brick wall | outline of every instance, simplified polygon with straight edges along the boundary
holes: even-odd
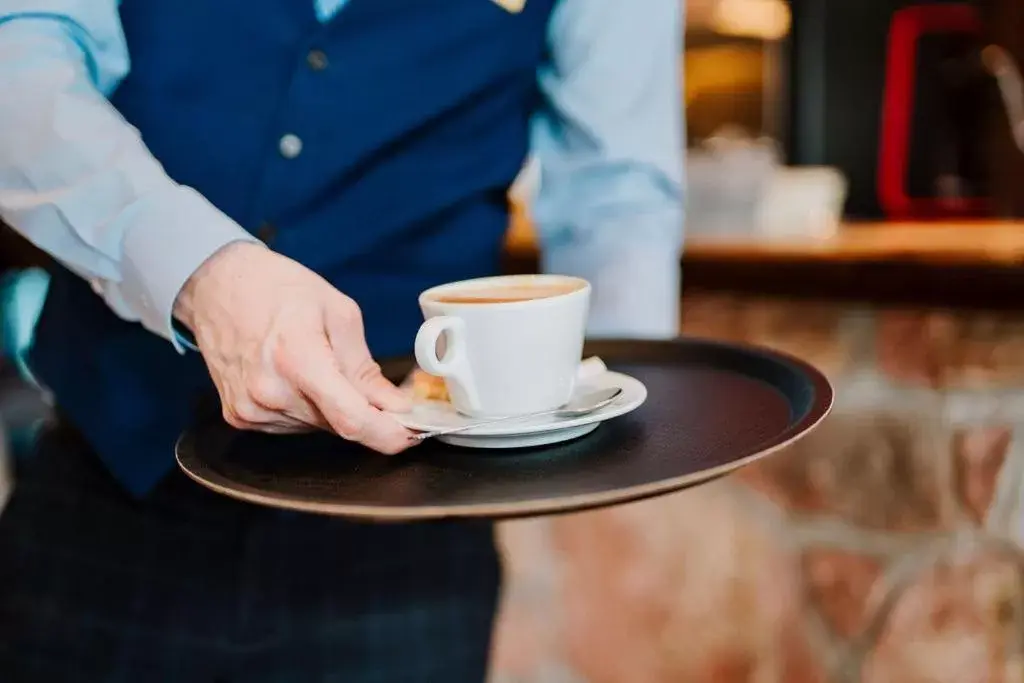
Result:
[[[684,302],[684,331],[692,335],[756,342],[802,356],[824,370],[837,387],[837,409],[821,428],[791,449],[724,481],[669,497],[598,512],[504,525],[501,532],[509,580],[495,646],[493,683],[1016,683],[1024,681],[1024,558],[1017,543],[1024,535],[1018,508],[1024,465],[1024,390],[1024,315],[873,309],[695,295]]]

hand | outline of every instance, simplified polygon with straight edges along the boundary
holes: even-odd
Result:
[[[324,428],[383,453],[397,453],[412,444],[410,433],[385,411],[403,411],[409,409],[407,397],[381,374],[366,345],[361,313],[356,303],[307,268],[256,243],[235,243],[222,248],[195,272],[180,292],[175,307],[175,316],[192,331],[219,393],[226,422],[237,428],[282,434]]]

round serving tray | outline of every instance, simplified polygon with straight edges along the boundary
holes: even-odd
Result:
[[[697,340],[657,341],[614,340],[589,342],[584,355],[601,357],[609,368],[636,377],[648,387],[648,399],[637,411],[604,423],[591,433],[573,441],[545,447],[489,451],[428,442],[397,456],[382,456],[328,434],[273,436],[235,430],[219,420],[204,421],[181,436],[176,449],[179,465],[189,477],[219,493],[256,504],[306,512],[379,520],[410,520],[477,517],[494,519],[542,515],[601,507],[666,494],[713,480],[770,454],[804,436],[830,412],[834,391],[820,371],[797,359],[764,349]],[[383,363],[386,375],[398,381],[414,367],[411,358]]]

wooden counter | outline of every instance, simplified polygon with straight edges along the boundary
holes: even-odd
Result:
[[[954,224],[935,224],[894,223],[890,224],[848,224],[835,236],[824,240],[769,239],[721,240],[697,238],[688,242],[685,252],[693,258],[738,261],[812,262],[831,263],[907,262],[937,266],[964,266],[1017,267],[1024,266],[1024,223]]]
[[[1024,308],[1024,222],[988,222],[940,223],[848,223],[834,237],[819,240],[757,237],[721,238],[695,237],[687,240],[682,257],[685,287],[691,288],[802,297],[858,299],[895,304],[901,303],[949,305],[990,308]],[[513,222],[508,241],[508,268],[516,273],[536,268],[537,248],[530,223],[525,214],[519,212]]]
[[[791,262],[856,263],[905,261],[939,266],[960,265],[1011,267],[1024,265],[1024,221],[1014,222],[993,221],[989,222],[925,223],[900,222],[884,223],[848,223],[832,238],[819,240],[749,236],[734,238],[693,237],[687,240],[683,260],[713,260],[735,262]],[[508,246],[510,253],[521,256],[535,255],[537,249],[532,227],[524,214],[520,213],[515,216],[509,236]]]

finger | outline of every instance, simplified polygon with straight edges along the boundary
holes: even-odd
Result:
[[[323,431],[323,429],[304,423],[286,424],[278,424],[270,425],[268,424],[260,425],[257,431],[269,434],[278,435],[290,435],[305,434]]]
[[[304,399],[291,388],[286,387],[286,382],[275,377],[266,376],[239,391],[228,391],[222,397],[222,407],[225,419],[235,427],[265,431],[271,428],[308,428],[315,424],[316,411],[308,408]]]
[[[268,423],[285,418],[282,422],[286,424],[298,423],[313,429],[325,429],[330,427],[316,408],[284,378],[274,373],[269,373],[253,384],[249,397],[251,402],[264,411],[263,421]]]
[[[225,421],[234,428],[247,431],[254,431],[275,434],[314,432],[318,427],[299,420],[292,419],[276,414],[268,414],[264,416],[253,416],[247,413],[245,418],[239,416],[237,412],[230,408],[225,408],[223,412]]]
[[[361,443],[381,453],[397,453],[409,446],[411,433],[390,416],[380,412],[342,375],[337,366],[335,358],[325,340],[323,345],[312,345],[303,352],[296,364],[294,380],[296,388],[306,395],[335,432],[344,438]]]
[[[342,372],[356,389],[362,393],[371,404],[385,411],[406,412],[411,409],[411,403],[407,394],[383,376],[380,366],[373,359],[365,340],[362,321],[357,317],[347,315],[333,314],[329,312],[327,316],[326,331],[332,350]]]
[[[350,378],[356,388],[362,392],[369,402],[382,410],[401,413],[410,411],[412,406],[409,395],[384,377],[377,363],[371,361],[354,376]]]
[[[271,352],[265,352],[263,367],[259,368],[255,374],[256,378],[247,382],[247,394],[248,402],[274,416],[290,429],[305,431],[330,429],[330,426],[319,412],[306,398],[301,392],[297,391],[292,382],[281,375],[277,369],[271,346]],[[274,418],[263,415],[263,422],[275,422]]]
[[[301,412],[297,411],[294,415],[291,410],[286,410],[283,414],[296,422],[306,426],[309,430],[331,430],[331,426],[328,422],[312,404],[303,399],[302,403],[304,407]]]
[[[389,414],[382,412],[368,402],[364,397],[341,376],[336,386],[331,388],[314,400],[321,411],[336,433],[349,440],[360,443],[380,453],[393,454],[400,452],[411,445],[411,434]]]

